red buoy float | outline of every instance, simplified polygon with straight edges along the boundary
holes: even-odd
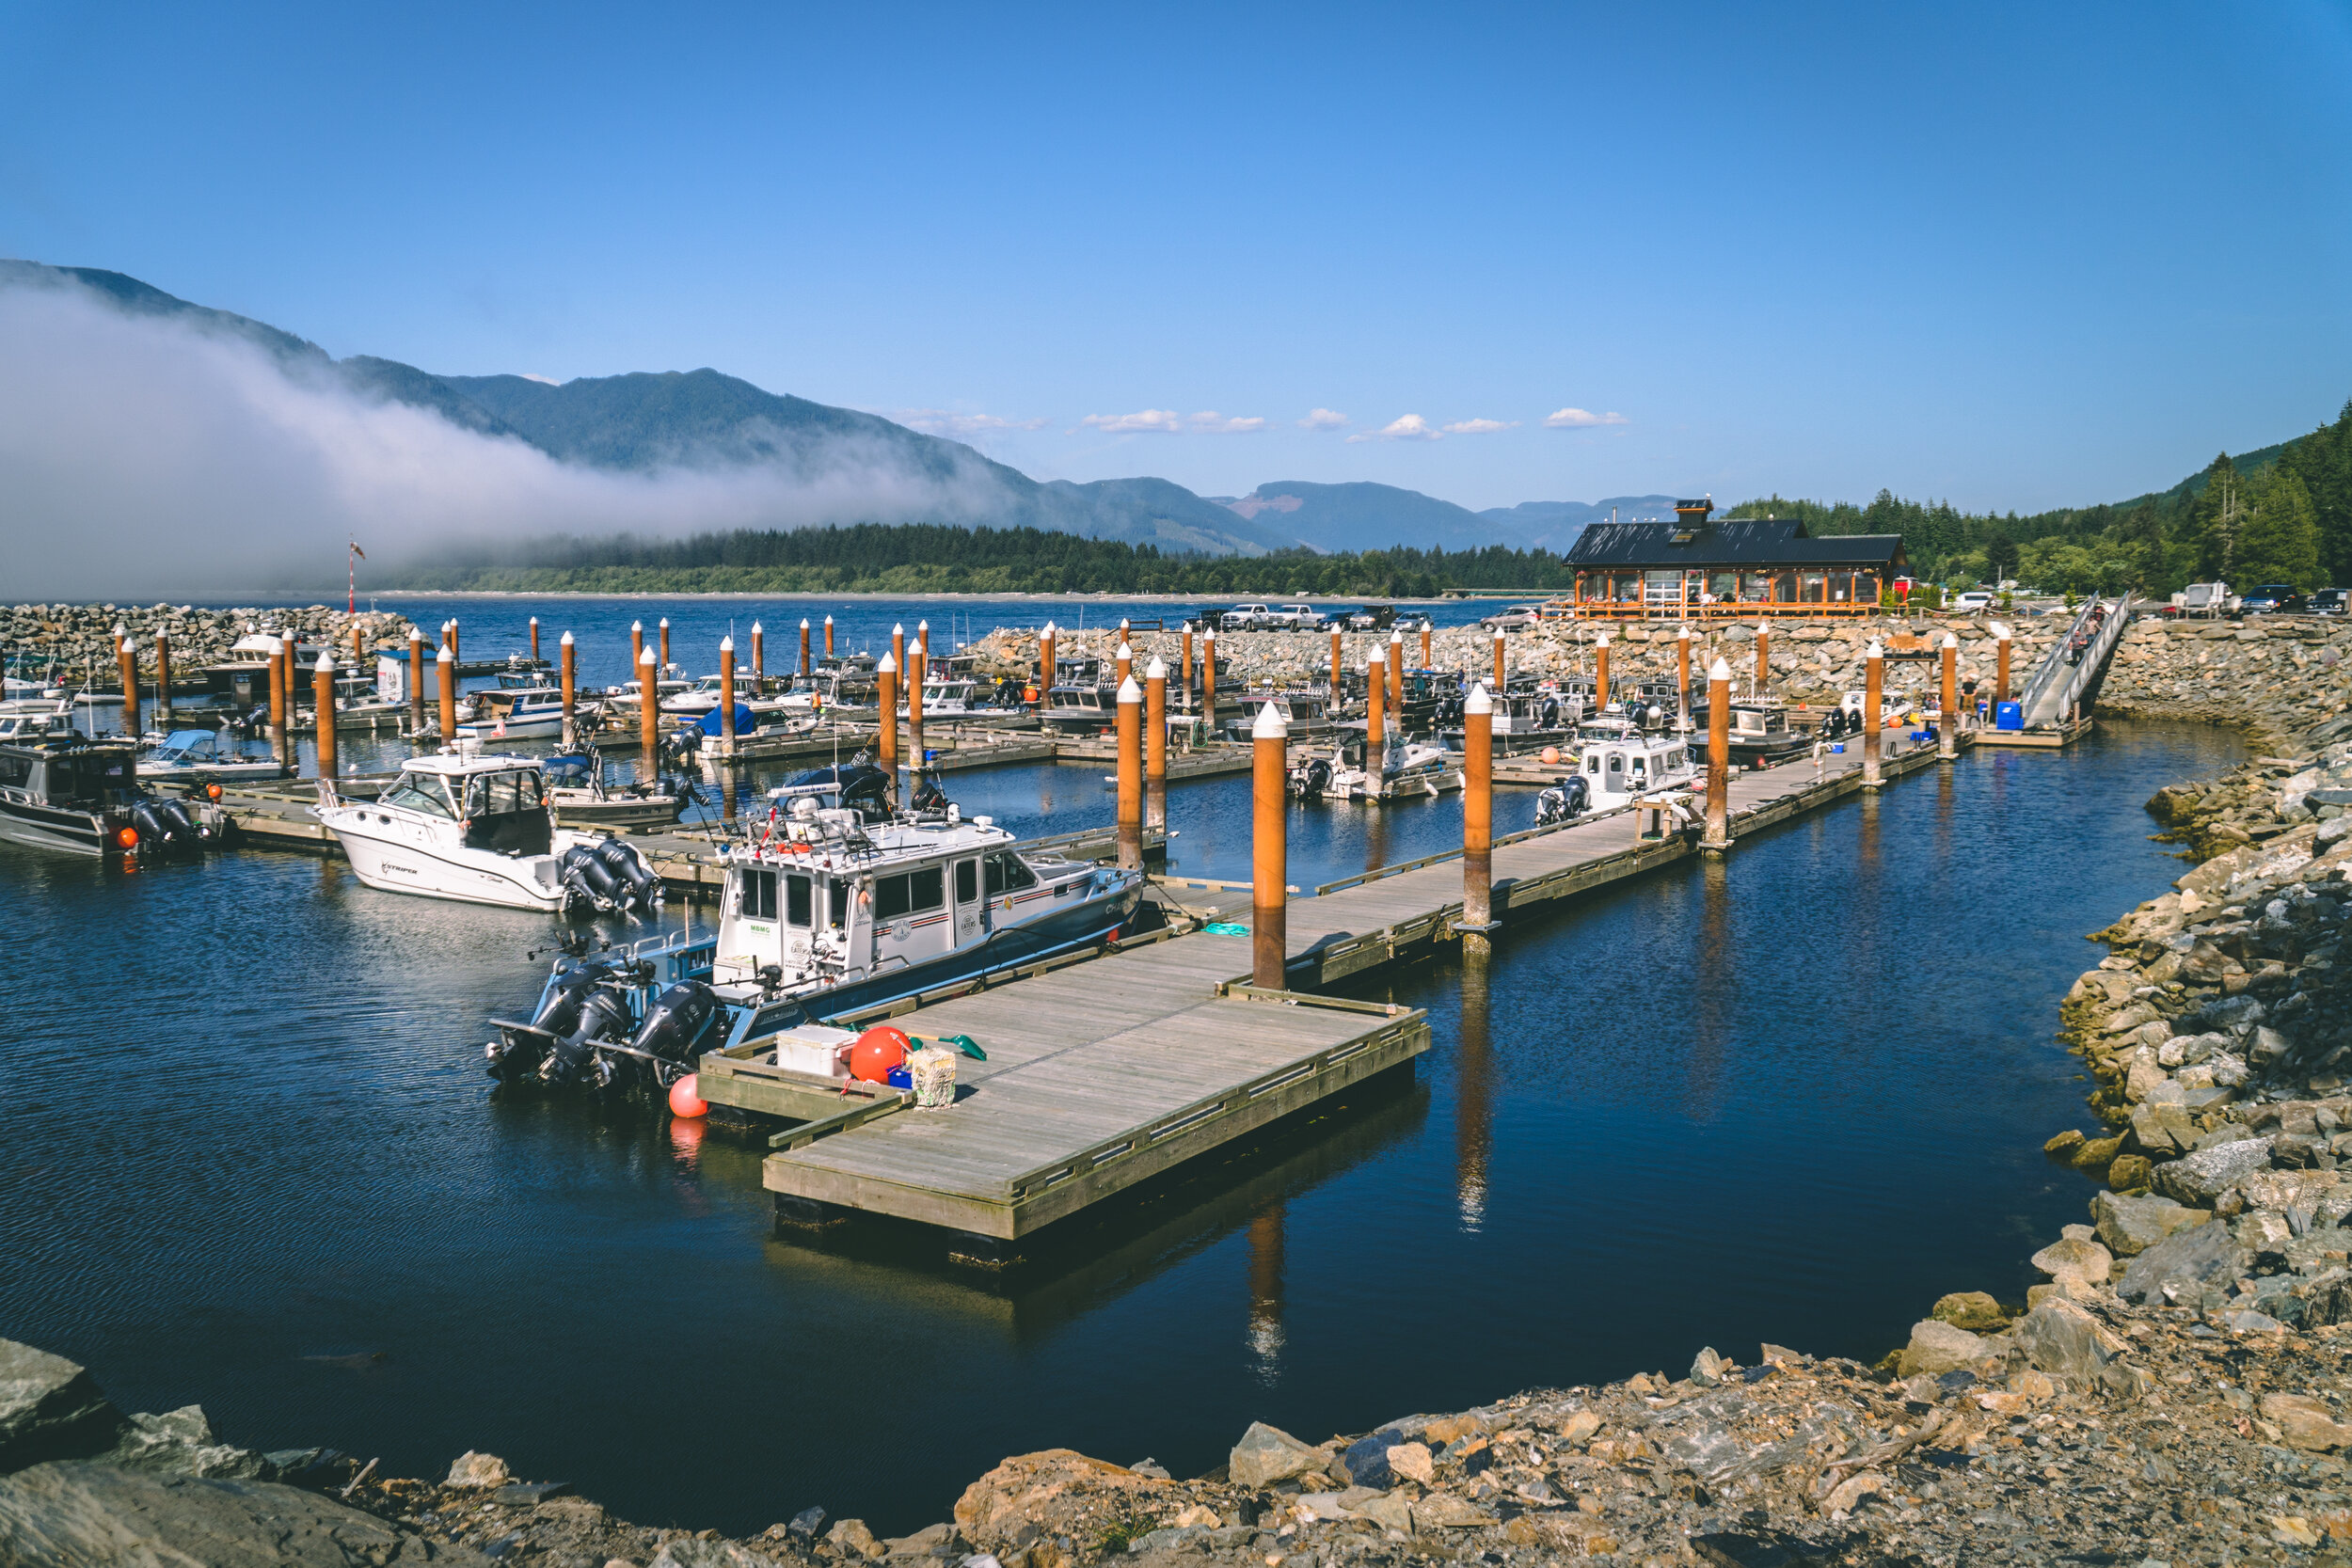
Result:
[[[890,1070],[903,1065],[912,1049],[912,1040],[905,1032],[892,1025],[877,1024],[862,1033],[852,1046],[850,1059],[852,1076],[866,1082],[885,1083]]]
[[[1559,748],[1547,746],[1541,752],[1540,760],[1547,766],[1557,766],[1561,759],[1561,753]]]
[[[700,1118],[707,1115],[708,1108],[707,1103],[698,1096],[698,1074],[686,1074],[672,1085],[669,1093],[669,1105],[674,1116],[684,1118]]]

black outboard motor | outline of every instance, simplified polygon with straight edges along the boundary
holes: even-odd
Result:
[[[529,1025],[494,1020],[501,1036],[485,1048],[490,1077],[502,1080],[516,1078],[538,1068],[549,1050],[578,1031],[590,998],[599,983],[612,974],[610,964],[599,962],[580,965],[557,973]]]
[[[138,835],[140,849],[159,855],[194,854],[200,849],[201,841],[192,819],[179,804],[160,798],[135,800],[129,809],[130,819]]]
[[[1589,803],[1589,785],[1581,775],[1570,774],[1562,777],[1557,783],[1542,791],[1538,797],[1537,826],[1548,826],[1571,820],[1584,811]]]
[[[720,1009],[713,989],[702,982],[690,980],[676,983],[664,990],[648,1009],[644,1022],[630,1044],[643,1067],[651,1070],[659,1085],[666,1087],[691,1064],[695,1047]]]
[[[1311,757],[1301,769],[1297,783],[1297,795],[1301,800],[1320,800],[1329,786],[1332,767],[1326,758]]]
[[[607,838],[595,847],[594,853],[597,861],[624,890],[618,907],[643,912],[650,911],[661,902],[662,891],[660,880],[636,847],[616,838]]]
[[[579,1021],[570,1034],[555,1040],[538,1065],[538,1078],[549,1085],[589,1082],[601,1088],[612,1081],[613,1069],[609,1058],[596,1049],[600,1043],[622,1041],[632,1022],[626,1001],[610,988],[600,986],[589,990],[581,999]]]
[[[1542,705],[1539,721],[1542,728],[1549,730],[1560,728],[1561,711],[1560,703],[1556,697],[1547,697]]]
[[[912,809],[918,814],[945,814],[950,802],[936,772],[926,770],[917,775],[911,801]]]

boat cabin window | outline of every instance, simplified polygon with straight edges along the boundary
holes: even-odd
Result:
[[[0,786],[23,787],[29,780],[33,760],[27,756],[0,754]]]
[[[403,773],[392,788],[380,797],[383,803],[444,817],[455,817],[440,779],[429,776]]]
[[[830,928],[837,932],[846,928],[851,891],[850,883],[843,880],[833,880],[829,883],[831,892],[828,925]]]
[[[467,781],[467,816],[501,816],[543,807],[539,775],[535,769],[516,769],[475,775]]]
[[[1625,767],[1625,753],[1611,751],[1607,755],[1606,767],[1609,777],[1609,785],[1613,790],[1621,788]]]
[[[806,928],[812,925],[812,886],[810,877],[801,874],[787,874],[785,879],[786,886],[786,921],[792,926]]]
[[[743,918],[756,920],[773,919],[776,914],[776,874],[773,870],[756,867],[746,867],[741,875],[738,911]]]
[[[999,853],[987,857],[985,885],[987,895],[993,896],[1036,886],[1037,879],[1034,874],[1016,854]]]
[[[51,755],[47,765],[46,794],[52,804],[97,804],[104,802],[110,791],[120,791],[128,786],[128,758],[120,755],[103,753],[79,755]]]
[[[973,903],[977,898],[977,863],[970,859],[957,861],[955,867],[955,896],[958,905]]]
[[[944,902],[944,876],[942,866],[930,866],[906,873],[875,879],[874,917],[878,923],[910,913],[919,913],[940,909]]]

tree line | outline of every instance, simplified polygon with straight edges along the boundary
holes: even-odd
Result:
[[[2296,439],[2233,460],[2225,451],[2199,474],[2168,490],[2119,503],[2029,514],[1964,514],[1946,501],[1917,502],[1883,490],[1866,506],[1770,497],[1733,507],[1725,515],[1801,517],[1811,534],[1899,532],[1915,576],[1958,586],[2008,579],[2050,591],[2172,593],[2189,581],[2224,580],[2240,587],[2286,582],[2303,591],[2331,583],[2352,585],[2352,400],[2335,420]]]

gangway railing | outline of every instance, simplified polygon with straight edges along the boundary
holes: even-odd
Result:
[[[2088,599],[2064,635],[2045,656],[2021,698],[2022,717],[2026,729],[2049,728],[2061,723],[2100,679],[2130,619],[2135,595],[2127,593],[2111,604],[2096,596]]]

